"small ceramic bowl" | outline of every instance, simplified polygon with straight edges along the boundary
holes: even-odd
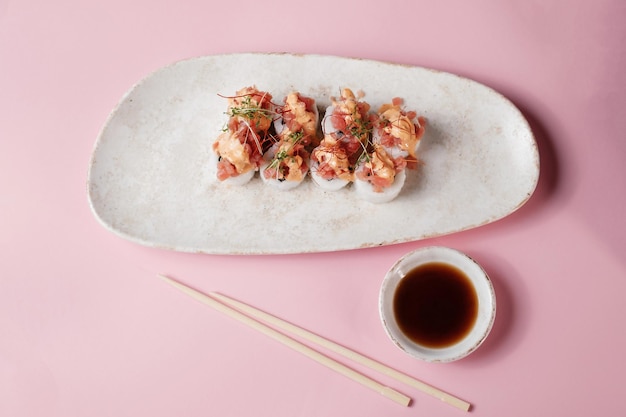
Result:
[[[381,287],[379,297],[379,312],[384,329],[395,345],[408,354],[416,358],[429,362],[450,362],[463,358],[478,348],[488,335],[495,320],[496,308],[496,300],[494,291],[491,281],[481,266],[468,256],[454,249],[444,247],[432,246],[422,248],[409,253],[404,256],[387,272]],[[451,265],[461,272],[474,288],[476,296],[477,304],[475,319],[463,336],[451,344],[440,347],[429,347],[419,343],[405,333],[400,327],[396,318],[394,303],[398,286],[409,273],[419,267],[433,263]]]

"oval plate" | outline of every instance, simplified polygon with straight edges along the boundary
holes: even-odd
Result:
[[[505,217],[524,204],[535,190],[539,173],[539,158],[536,143],[526,120],[511,102],[485,85],[447,73],[426,69],[365,60],[327,56],[276,54],[230,54],[195,58],[164,67],[137,83],[113,110],[97,139],[88,174],[88,198],[95,216],[107,229],[129,240],[148,246],[187,252],[219,254],[274,254],[337,251],[412,241],[467,230]],[[245,186],[230,187],[218,182],[209,166],[211,144],[224,126],[227,101],[223,97],[251,84],[271,93],[277,103],[292,89],[314,98],[323,110],[344,86],[363,93],[373,109],[397,96],[404,99],[404,107],[426,117],[429,122],[418,152],[423,163],[417,171],[409,171],[406,184],[398,198],[386,204],[373,204],[358,200],[350,188],[334,192],[322,191],[309,179],[294,190],[283,192],[267,188],[257,176]]]

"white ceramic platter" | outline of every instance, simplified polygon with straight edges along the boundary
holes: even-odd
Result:
[[[313,55],[265,54],[233,54],[202,57],[179,62],[154,72],[132,88],[111,113],[96,142],[88,174],[88,197],[95,216],[108,230],[139,244],[180,251],[219,254],[273,254],[335,251],[412,241],[470,229],[506,217],[526,202],[535,189],[539,173],[539,157],[533,134],[519,110],[502,95],[476,82],[447,73],[421,68],[365,60]],[[217,180],[210,166],[211,144],[224,126],[227,101],[219,95],[233,95],[238,89],[251,85],[271,93],[277,103],[293,89],[316,99],[321,110],[345,87],[363,91],[373,109],[395,97],[403,97],[405,108],[427,117],[428,124],[418,152],[423,164],[418,171],[409,171],[405,187],[396,199],[383,205],[358,200],[350,188],[334,192],[322,191],[309,179],[293,191],[280,191],[269,188],[257,177],[244,186],[227,186]]]

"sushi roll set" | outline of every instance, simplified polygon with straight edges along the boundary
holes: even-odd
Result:
[[[342,89],[338,98],[331,97],[331,104],[326,108],[321,122],[315,99],[293,92],[287,95],[281,104],[274,104],[270,93],[247,86],[229,98],[227,112],[229,119],[223,133],[216,140],[213,147],[218,180],[233,184],[246,184],[258,171],[264,184],[279,190],[289,190],[298,186],[308,175],[324,191],[337,191],[351,184],[359,198],[374,203],[383,203],[395,199],[402,189],[406,178],[405,170],[418,168],[417,148],[425,130],[425,119],[417,116],[416,112],[403,110],[402,100],[397,98],[382,106],[375,112],[371,111],[371,106],[358,94],[347,88]],[[318,127],[321,128],[322,138],[318,137]]]

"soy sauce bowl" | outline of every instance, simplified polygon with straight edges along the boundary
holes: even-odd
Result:
[[[411,356],[427,362],[452,362],[465,357],[477,349],[487,337],[494,323],[496,312],[496,298],[492,284],[487,274],[479,264],[467,255],[455,249],[437,246],[431,246],[418,249],[403,256],[390,269],[383,280],[379,295],[379,312],[383,327],[392,342],[399,348]],[[463,293],[469,288],[470,293]]]

